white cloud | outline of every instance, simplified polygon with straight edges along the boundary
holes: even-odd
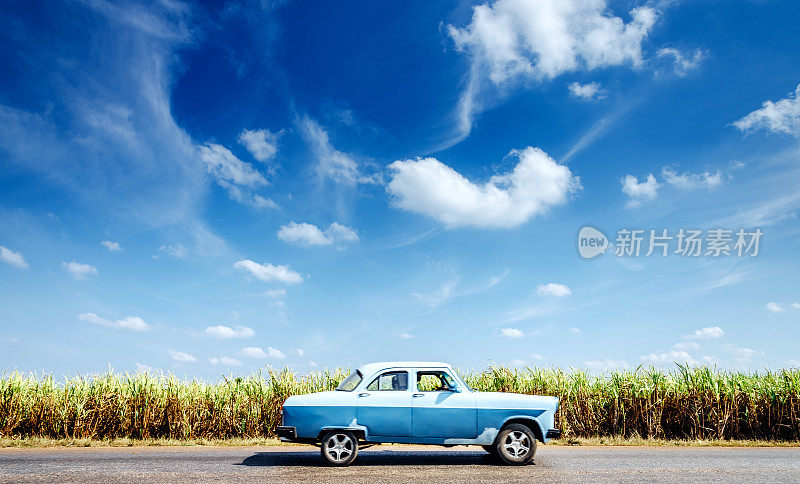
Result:
[[[523,331],[515,328],[503,328],[499,331],[501,331],[502,336],[509,338],[522,338],[524,335]]]
[[[642,44],[656,20],[657,12],[649,7],[638,7],[630,12],[631,21],[627,23],[621,18],[613,15],[607,8],[605,0],[499,0],[491,4],[475,5],[471,23],[463,28],[447,26],[457,50],[469,54],[471,64],[468,82],[459,102],[459,127],[462,139],[470,131],[474,114],[482,109],[487,103],[479,98],[492,88],[495,95],[503,96],[510,86],[529,80],[539,81],[554,78],[566,72],[624,65],[638,66],[642,59]]]
[[[378,175],[366,176],[362,174],[355,159],[350,155],[334,148],[330,140],[329,135],[325,128],[312,119],[306,116],[297,122],[301,134],[309,146],[317,161],[316,171],[319,179],[330,179],[336,183],[351,187],[361,183],[375,183],[380,181]]]
[[[320,230],[317,226],[307,223],[302,223],[298,224],[292,221],[288,224],[281,227],[277,234],[278,237],[285,242],[305,246],[316,246],[329,245],[340,242],[354,242],[359,240],[356,230],[334,222],[324,231]]]
[[[137,331],[143,331],[151,329],[151,326],[139,317],[129,316],[123,319],[113,321],[108,319],[102,318],[94,313],[84,313],[77,316],[82,321],[109,327],[120,329],[127,329]]]
[[[767,310],[771,312],[776,313],[784,312],[786,310],[785,309],[782,303],[768,302],[765,306]]]
[[[651,353],[648,355],[644,355],[640,357],[641,360],[656,364],[673,363],[692,363],[695,361],[687,351],[675,349],[657,353]]]
[[[298,273],[291,270],[290,266],[286,265],[274,265],[267,263],[262,265],[251,260],[243,260],[235,262],[234,267],[238,269],[243,269],[249,272],[258,279],[264,282],[281,282],[287,284],[295,284],[303,281],[303,277]]]
[[[241,349],[241,354],[246,357],[260,359],[272,358],[275,359],[284,359],[286,354],[272,347],[268,347],[266,353],[262,348],[258,347],[245,347]]]
[[[734,122],[733,125],[741,131],[746,132],[758,129],[765,129],[777,133],[788,134],[796,136],[800,136],[800,85],[798,85],[794,92],[790,94],[787,98],[775,102],[767,100],[763,103],[761,108],[752,112],[744,117]]]
[[[239,137],[239,142],[244,145],[254,158],[261,162],[267,162],[275,158],[278,150],[277,143],[283,132],[272,132],[266,129],[258,130],[243,130]]]
[[[70,272],[71,275],[77,280],[84,280],[90,275],[97,275],[98,273],[97,269],[92,265],[80,263],[73,261],[68,263],[64,262],[62,264],[63,267]]]
[[[250,164],[239,159],[229,150],[221,145],[208,143],[197,148],[199,153],[200,159],[204,162],[209,173],[213,175],[218,185],[225,189],[231,199],[237,202],[259,208],[278,208],[277,204],[273,201],[260,195],[247,191],[269,183],[263,175]]]
[[[388,166],[393,176],[387,188],[394,198],[394,204],[402,209],[429,216],[444,223],[450,228],[464,226],[483,228],[509,228],[518,226],[538,215],[544,213],[552,206],[566,203],[569,194],[581,188],[579,178],[573,175],[567,166],[559,164],[540,149],[529,147],[522,150],[512,150],[509,155],[519,160],[513,171],[494,176],[486,183],[476,184],[434,158],[397,161]]]
[[[176,258],[185,258],[187,254],[186,249],[181,242],[174,244],[164,244],[159,247],[159,252],[161,252]],[[154,258],[158,258],[155,255]]]
[[[686,76],[689,72],[698,68],[707,54],[701,49],[697,49],[692,53],[687,55],[674,48],[662,48],[657,53],[657,57],[664,59],[671,59],[674,72],[679,76],[682,77]]]
[[[707,327],[700,329],[696,330],[691,334],[684,337],[686,339],[710,339],[719,338],[725,335],[725,333],[723,329],[717,326]]]
[[[673,348],[679,350],[697,350],[701,348],[700,344],[696,342],[692,341],[682,341],[684,342],[679,342],[674,345],[673,344]]]
[[[622,187],[622,192],[629,196],[629,200],[626,205],[628,207],[635,207],[640,205],[644,201],[652,200],[656,198],[659,184],[651,172],[643,182],[639,182],[635,176],[629,174],[620,180]]]
[[[794,302],[791,304],[792,308],[796,309],[800,309],[800,302]]]
[[[543,285],[538,285],[536,290],[537,294],[542,295],[554,296],[559,298],[568,296],[572,294],[570,288],[566,285],[555,283],[550,283]]]
[[[219,185],[226,189],[230,198],[235,201],[247,205],[249,205],[257,209],[275,209],[279,208],[278,204],[273,201],[272,199],[263,197],[263,196],[245,191],[234,185],[224,181],[218,180]]]
[[[101,244],[105,247],[111,252],[119,252],[123,250],[118,242],[108,241],[101,241]]]
[[[241,366],[242,362],[233,358],[226,356],[222,356],[220,357],[212,357],[207,360],[213,365],[217,365],[219,364],[225,366]]]
[[[144,372],[151,372],[154,370],[152,366],[140,363],[138,361],[134,363],[137,370],[137,371]]]
[[[573,96],[587,101],[594,100],[599,100],[604,98],[603,91],[598,83],[594,82],[585,84],[581,84],[577,82],[574,82],[569,85],[569,91]]]
[[[542,355],[537,353],[535,353],[530,356],[535,360],[540,361],[546,360],[545,359],[547,358]]]
[[[28,268],[29,266],[20,252],[15,252],[3,246],[0,246],[0,260],[4,262],[19,268]]]
[[[396,336],[400,339],[405,339],[403,340],[409,339],[413,339],[414,337],[414,335],[410,333],[406,332],[403,332],[399,334]]]
[[[727,345],[723,348],[733,355],[733,360],[739,363],[746,364],[750,363],[752,359],[759,355],[763,355],[763,352],[757,351],[753,349],[744,347],[739,347],[731,345]]]
[[[261,185],[265,185],[268,183],[264,176],[249,164],[239,159],[229,150],[221,145],[212,143],[208,143],[198,147],[200,159],[205,163],[207,169],[216,179],[243,186],[253,187]]]
[[[570,326],[569,331],[574,334],[578,334],[582,332],[581,331],[579,328],[575,327],[571,327]]]
[[[608,371],[628,368],[629,364],[623,360],[616,360],[608,358],[603,360],[590,360],[585,362],[586,367],[591,370],[596,371]]]
[[[279,359],[283,359],[285,358],[285,354],[279,350],[272,347],[268,347],[267,349],[267,353],[270,358]]]
[[[527,363],[525,360],[519,359],[512,359],[510,363],[511,366],[518,367],[522,367],[527,365]]]
[[[758,353],[757,351],[749,348],[743,347],[738,347],[733,349],[735,353],[736,353],[738,357],[743,358],[747,358],[747,359],[755,357]]]
[[[222,325],[218,325],[206,327],[204,331],[205,335],[215,338],[221,339],[242,338],[248,338],[254,336],[255,332],[252,328],[243,326],[236,326],[233,328]]]
[[[267,358],[267,355],[262,348],[258,347],[243,347],[240,352],[244,356],[250,358],[254,358],[263,359]]]
[[[192,355],[184,352],[172,350],[173,349],[167,349],[168,353],[173,360],[180,362],[192,363],[198,360]]]
[[[668,167],[663,167],[662,174],[665,181],[669,184],[682,189],[711,188],[720,186],[723,182],[722,173],[718,170],[713,174],[707,172],[694,174],[686,172],[681,174]]]
[[[280,298],[285,296],[286,294],[286,289],[282,288],[278,289],[269,289],[264,291],[263,295],[270,298]]]
[[[92,206],[100,218],[112,216],[129,226],[146,231],[177,227],[190,233],[209,233],[202,217],[207,181],[190,136],[174,121],[171,95],[178,75],[172,70],[180,64],[178,52],[193,40],[192,8],[176,2],[131,2],[89,1],[69,4],[70,15],[92,20],[85,24],[85,35],[71,36],[66,29],[74,28],[68,22],[49,26],[52,36],[26,44],[26,52],[38,62],[19,64],[19,79],[37,79],[20,88],[28,95],[35,94],[42,102],[35,112],[0,104],[0,149],[7,165],[23,167],[64,192],[67,199]],[[68,63],[64,56],[53,54],[62,48],[65,37],[70,37],[71,50]],[[27,32],[33,25],[22,22],[20,28]],[[205,241],[221,244],[220,238],[208,237]]]
[[[299,349],[296,350],[298,357],[303,357],[304,355],[304,350],[299,348]]]

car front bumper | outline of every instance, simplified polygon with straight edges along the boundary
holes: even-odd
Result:
[[[278,426],[276,429],[276,433],[278,437],[282,440],[287,441],[293,441],[297,439],[296,427],[291,426]]]
[[[546,434],[546,438],[549,439],[553,439],[560,438],[562,433],[560,429],[549,429]]]

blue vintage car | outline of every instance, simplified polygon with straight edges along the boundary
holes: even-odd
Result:
[[[320,445],[323,458],[331,465],[341,466],[350,464],[357,456],[359,444],[386,443],[406,443],[444,445],[479,445],[508,464],[523,465],[532,461],[538,441],[544,442],[560,436],[560,430],[554,429],[554,418],[558,405],[557,397],[473,391],[449,364],[435,362],[384,362],[364,365],[348,376],[334,391],[292,396],[283,405],[283,425],[276,429],[281,440]]]

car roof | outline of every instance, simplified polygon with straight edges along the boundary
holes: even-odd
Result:
[[[392,362],[377,362],[365,364],[359,367],[358,369],[365,377],[381,370],[393,368],[451,368],[450,364],[442,362],[420,361],[396,361]]]

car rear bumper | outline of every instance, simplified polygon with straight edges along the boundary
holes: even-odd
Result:
[[[560,429],[549,429],[546,434],[546,439],[551,439],[560,438],[562,433]]]
[[[276,429],[276,433],[278,437],[282,440],[289,441],[293,441],[297,439],[296,427],[291,426],[278,426]]]

